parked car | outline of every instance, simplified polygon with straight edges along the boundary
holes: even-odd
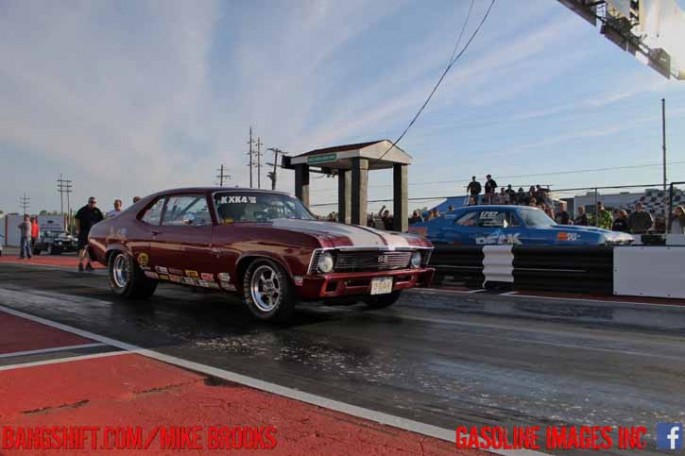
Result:
[[[43,252],[46,252],[50,255],[57,255],[66,252],[74,252],[78,251],[78,242],[77,238],[65,232],[55,231],[43,231],[33,247],[33,251],[34,255],[39,255]]]
[[[355,297],[372,307],[379,308],[394,304],[404,289],[430,285],[434,270],[427,267],[433,244],[419,236],[389,232],[331,222],[317,221],[298,199],[284,193],[250,189],[191,188],[165,191],[146,197],[114,218],[97,223],[90,231],[89,248],[92,257],[108,266],[110,286],[114,293],[129,298],[144,298],[153,294],[159,281],[240,293],[252,313],[263,320],[282,320],[290,316],[297,300],[333,300],[344,297]]]
[[[628,234],[587,226],[559,225],[542,211],[533,207],[509,205],[486,205],[465,207],[431,220],[410,225],[409,231],[426,237],[434,243],[460,245],[494,245],[507,244],[540,245],[600,245],[629,244],[633,242],[633,237]]]

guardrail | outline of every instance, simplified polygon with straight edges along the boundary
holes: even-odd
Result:
[[[524,291],[544,291],[618,295],[685,298],[685,246],[680,245],[668,246],[525,246],[520,245],[476,246],[457,246],[436,244],[430,264],[436,268],[438,285],[450,279],[468,287],[510,289]]]

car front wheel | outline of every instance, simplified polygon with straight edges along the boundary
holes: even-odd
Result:
[[[115,294],[126,298],[135,299],[144,299],[150,297],[154,292],[157,286],[157,282],[146,277],[130,255],[122,252],[117,252],[110,256],[108,264],[110,288]]]
[[[399,299],[401,295],[401,291],[399,290],[388,294],[380,295],[369,296],[365,296],[362,300],[367,306],[373,309],[379,309],[391,306]]]
[[[295,303],[293,286],[287,273],[281,266],[272,260],[260,259],[252,262],[248,267],[243,279],[243,291],[245,302],[251,312],[258,318],[262,320],[284,322],[291,316],[294,309]]]

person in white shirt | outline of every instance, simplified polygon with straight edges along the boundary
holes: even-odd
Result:
[[[106,218],[110,218],[114,217],[120,213],[122,212],[122,200],[118,199],[116,199],[113,204],[114,208],[114,209],[106,213]]]

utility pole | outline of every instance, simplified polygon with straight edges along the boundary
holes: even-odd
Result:
[[[249,142],[248,140],[249,150],[248,154],[249,156],[249,161],[248,166],[250,170],[249,187],[252,188],[253,186],[253,166],[254,168],[253,159],[253,147],[254,141],[252,135],[252,128],[250,125],[249,134]]]
[[[271,148],[267,149],[274,153],[274,158],[272,163],[267,163],[267,165],[273,166],[273,171],[268,173],[268,177],[271,181],[272,184],[270,189],[274,190],[276,189],[277,175],[277,169],[279,166],[278,161],[279,163],[279,155],[285,155],[285,152],[277,148]]]
[[[66,192],[67,202],[67,220],[66,227],[68,231],[70,227],[71,217],[70,198],[70,194],[72,191],[72,181],[68,179],[63,179],[60,173],[60,177],[57,181],[58,190],[60,194],[61,206],[61,213],[64,217],[63,196]]]
[[[260,137],[258,137],[256,143],[257,149],[256,153],[257,161],[256,169],[257,167],[257,176],[258,188],[261,189],[261,155],[262,157],[261,151],[261,147],[263,144]]]
[[[28,213],[28,209],[30,206],[30,197],[28,197],[25,192],[19,199],[20,206],[22,209],[22,214],[26,214]]]
[[[227,181],[231,176],[227,173],[228,169],[224,167],[223,163],[218,170],[220,174],[216,177],[219,179],[220,187],[223,187],[224,181],[225,180]]]
[[[662,116],[662,141],[663,163],[663,194],[664,218],[666,222],[666,230],[668,233],[669,226],[668,226],[670,215],[666,203],[667,172],[667,159],[666,136],[666,128],[665,105],[665,98],[661,98]]]

